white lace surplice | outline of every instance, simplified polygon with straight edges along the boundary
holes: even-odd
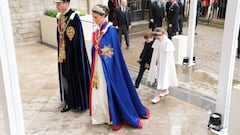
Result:
[[[106,82],[103,71],[102,66],[101,59],[97,53],[95,64],[95,73],[97,73],[98,79],[98,89],[94,88],[92,90],[92,124],[102,124],[106,123],[110,124],[109,108],[108,103],[108,98],[107,93]]]

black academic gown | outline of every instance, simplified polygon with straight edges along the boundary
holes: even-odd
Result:
[[[89,108],[89,95],[90,73],[90,67],[88,57],[86,50],[85,43],[82,26],[79,15],[77,13],[73,14],[74,12],[71,8],[65,15],[66,20],[66,24],[68,24],[64,33],[65,50],[66,54],[66,59],[62,62],[58,62],[59,80],[60,92],[61,100],[67,104],[72,109],[76,109],[81,111],[85,110]],[[59,49],[60,45],[60,35],[58,30],[57,34],[58,48],[58,57],[60,53]],[[70,17],[72,14],[72,20]],[[58,24],[60,21],[59,20],[58,18]]]

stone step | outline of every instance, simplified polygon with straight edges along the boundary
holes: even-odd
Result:
[[[132,27],[129,32],[130,37],[137,36],[142,36],[145,31],[149,29],[148,27],[149,23],[147,20],[142,20],[140,21],[132,22]]]
[[[224,28],[224,20],[222,19],[209,19],[204,17],[200,17],[199,20],[199,24],[206,25],[212,27],[220,28]]]
[[[147,20],[142,20],[140,21],[132,22],[132,27],[129,32],[130,37],[138,36],[142,36],[143,34],[146,30],[151,30],[147,27],[149,26],[149,21]],[[198,23],[202,25],[206,25],[212,27],[220,28],[224,28],[224,20],[222,19],[209,19],[204,17],[200,17]],[[187,24],[188,22],[188,18],[185,18],[185,19],[184,23]],[[166,24],[164,23],[165,25],[162,27],[166,28]]]

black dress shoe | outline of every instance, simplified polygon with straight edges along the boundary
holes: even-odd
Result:
[[[237,57],[238,58],[240,58],[239,54]]]
[[[71,108],[70,109],[69,105],[66,105],[62,108],[61,113],[63,113],[69,111]]]

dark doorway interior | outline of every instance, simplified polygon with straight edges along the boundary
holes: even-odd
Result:
[[[128,0],[128,7],[130,7],[131,11],[132,21],[136,21],[143,20],[144,18],[144,0]]]

